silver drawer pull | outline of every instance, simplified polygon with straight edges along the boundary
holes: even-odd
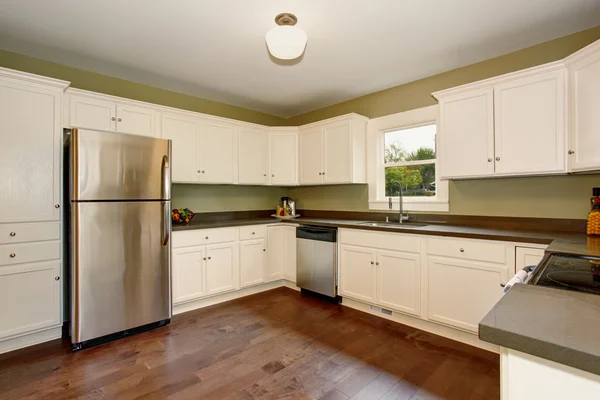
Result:
[[[16,236],[16,232],[10,232],[10,236],[12,237]]]
[[[10,258],[15,258],[16,256],[16,254],[15,253],[11,253],[10,256]]]

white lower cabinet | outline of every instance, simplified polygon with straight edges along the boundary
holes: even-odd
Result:
[[[380,250],[377,253],[377,259],[376,263],[377,271],[377,303],[384,307],[412,314],[417,316],[421,314],[420,286],[421,282],[421,262],[419,254]]]
[[[195,246],[175,249],[172,250],[172,275],[173,303],[176,304],[192,300],[203,297],[206,293],[205,288],[205,280],[203,264],[203,260],[205,257],[205,246]]]
[[[428,256],[428,319],[468,331],[477,332],[479,322],[496,303],[500,300],[502,291],[501,284],[506,282],[508,278],[508,267],[504,265],[494,265],[486,263],[434,256]]]
[[[285,247],[284,226],[272,226],[267,229],[268,246],[267,281],[273,281],[283,278],[284,268],[286,258],[285,255]]]
[[[375,266],[376,254],[375,250],[368,248],[343,245],[340,248],[340,273],[338,285],[338,290],[340,295],[372,303],[376,303],[376,270]]]
[[[520,247],[516,247],[515,268],[517,272],[528,266],[536,266],[543,258],[545,253],[544,249],[538,248]]]
[[[284,279],[289,281],[296,282],[297,263],[296,258],[296,226],[284,226],[285,255],[284,270]]]
[[[236,289],[236,286],[235,243],[227,243],[215,245],[207,246],[206,253],[206,295],[212,295]]]
[[[61,260],[51,261],[0,267],[0,302],[3,306],[0,321],[0,339],[61,324]]]
[[[266,248],[265,239],[260,239],[258,240],[249,240],[240,242],[239,248],[240,266],[240,287],[246,287],[264,283],[266,280]]]

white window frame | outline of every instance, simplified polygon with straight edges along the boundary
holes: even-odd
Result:
[[[389,115],[369,120],[367,126],[367,158],[369,205],[369,210],[389,210],[389,198],[385,196],[384,134],[388,132],[428,125],[436,124],[436,144],[440,142],[439,137],[440,133],[439,126],[439,105],[426,107]],[[407,196],[403,198],[404,211],[443,212],[449,212],[449,194],[448,181],[440,179],[439,161],[440,157],[438,145],[436,147],[436,195],[431,197],[420,196],[416,197]],[[392,200],[393,204],[392,209],[399,210],[399,199],[395,195]],[[422,164],[430,164],[426,160]]]

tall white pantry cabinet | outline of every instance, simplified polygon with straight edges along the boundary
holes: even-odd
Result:
[[[33,344],[60,337],[62,322],[62,303],[61,217],[63,211],[61,181],[62,175],[62,108],[63,93],[70,83],[0,68],[0,178],[0,302],[3,306],[0,321],[0,353]]]

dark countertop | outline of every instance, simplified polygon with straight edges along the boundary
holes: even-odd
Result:
[[[532,285],[515,284],[511,289],[484,318],[479,325],[479,336],[481,340],[550,360],[582,370],[600,375],[600,296]]]
[[[201,229],[207,229],[250,225],[269,224],[277,224],[279,221],[273,218],[252,218],[248,219],[242,219],[216,220],[200,220],[192,219],[188,225],[172,223],[172,231],[181,231]]]

